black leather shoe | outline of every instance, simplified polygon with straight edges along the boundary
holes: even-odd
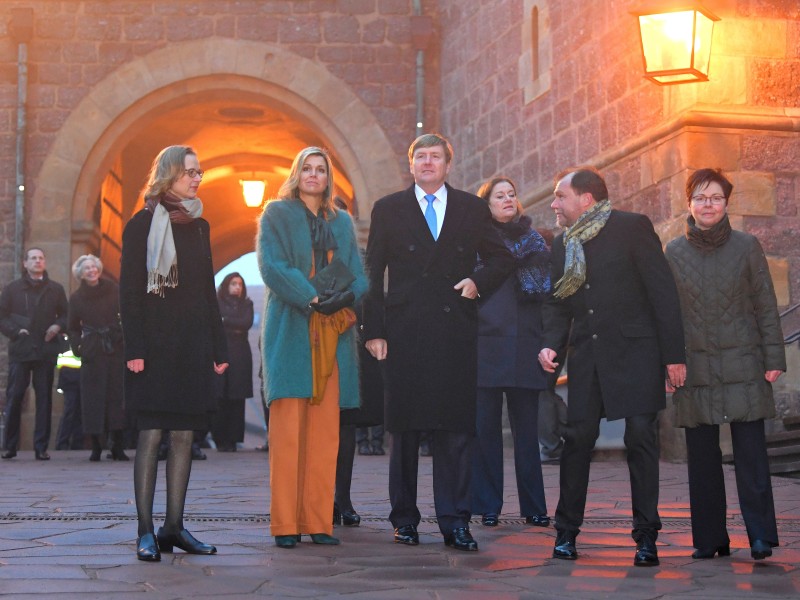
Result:
[[[557,537],[552,556],[554,558],[566,560],[576,560],[578,557],[575,541],[575,535],[567,533],[560,533]]]
[[[198,447],[193,445],[192,447],[191,454],[192,460],[206,460],[207,458],[206,454],[202,452],[202,450]]]
[[[35,459],[43,461],[50,460],[50,456],[47,452],[46,450],[44,451],[35,451]]]
[[[161,560],[161,556],[156,539],[153,533],[147,533],[138,538],[137,543],[137,556],[138,560],[153,562],[157,562]]]
[[[185,528],[176,534],[170,534],[166,533],[163,527],[158,529],[157,536],[158,545],[162,552],[169,553],[173,552],[173,547],[177,547],[191,554],[199,554],[206,555],[215,554],[218,550],[212,545],[203,543],[194,538]]]
[[[661,563],[658,558],[656,544],[650,537],[643,537],[637,542],[635,555],[633,562],[634,566],[641,566],[646,567],[653,566],[657,566]]]
[[[419,538],[416,526],[414,525],[404,525],[394,530],[394,542],[407,545],[419,545]]]
[[[725,544],[725,545],[714,548],[708,549],[699,549],[695,550],[692,554],[692,558],[699,559],[713,559],[717,553],[721,557],[726,556],[730,556],[730,548],[729,544]]]
[[[551,522],[549,516],[545,514],[540,515],[536,515],[528,516],[525,519],[526,524],[544,528],[549,527]]]
[[[378,445],[373,445],[371,448],[371,454],[377,456],[381,456],[385,455],[385,451],[383,447]]]
[[[450,536],[445,536],[444,543],[448,546],[452,547],[458,550],[467,551],[478,551],[478,544],[473,538],[468,527],[455,528]]]
[[[350,527],[356,527],[360,525],[361,517],[353,510],[346,510],[341,513],[341,521],[342,525]]]
[[[10,459],[15,458],[17,454],[16,450],[6,450],[1,456],[2,459]]]
[[[489,527],[494,527],[498,525],[499,521],[498,515],[494,513],[487,513],[482,516],[482,525]]]
[[[756,539],[751,546],[751,557],[755,560],[762,560],[768,557],[772,556],[772,546],[768,542],[761,540]]]
[[[358,444],[358,454],[364,456],[369,456],[373,454],[372,449],[367,442],[363,442]]]

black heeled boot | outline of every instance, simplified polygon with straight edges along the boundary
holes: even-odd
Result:
[[[124,453],[124,445],[122,439],[122,433],[119,429],[112,432],[112,443],[111,452],[112,460],[117,461],[129,461],[129,457]]]
[[[100,443],[99,436],[95,435],[91,435],[91,441],[92,449],[89,460],[92,462],[99,462],[101,458],[102,452],[102,447]]]

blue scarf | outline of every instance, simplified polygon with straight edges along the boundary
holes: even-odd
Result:
[[[526,215],[522,215],[518,219],[505,223],[492,221],[505,245],[515,259],[516,269],[517,288],[523,298],[534,300],[541,300],[551,291],[550,266],[550,250],[542,236],[531,227],[532,220]]]

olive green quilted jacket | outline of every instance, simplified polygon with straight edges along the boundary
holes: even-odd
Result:
[[[674,274],[680,297],[687,356],[687,384],[672,395],[676,410],[676,425],[682,427],[772,418],[776,413],[771,384],[764,379],[765,371],[786,369],[785,352],[773,285],[764,253],[757,239],[749,234],[734,230],[726,243],[710,251],[702,251],[691,245],[685,237],[676,238],[667,245],[666,255]]]

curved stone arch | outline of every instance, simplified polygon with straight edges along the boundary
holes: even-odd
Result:
[[[374,115],[349,87],[319,64],[272,44],[219,39],[208,41],[189,41],[156,50],[121,66],[98,83],[67,118],[42,165],[30,203],[30,213],[37,216],[29,221],[28,240],[46,247],[57,275],[62,281],[68,280],[72,243],[84,243],[95,200],[91,195],[97,190],[115,155],[135,124],[160,106],[186,94],[211,90],[233,83],[272,100],[312,125],[333,147],[352,184],[360,215],[367,215],[374,200],[405,185],[396,154]]]

